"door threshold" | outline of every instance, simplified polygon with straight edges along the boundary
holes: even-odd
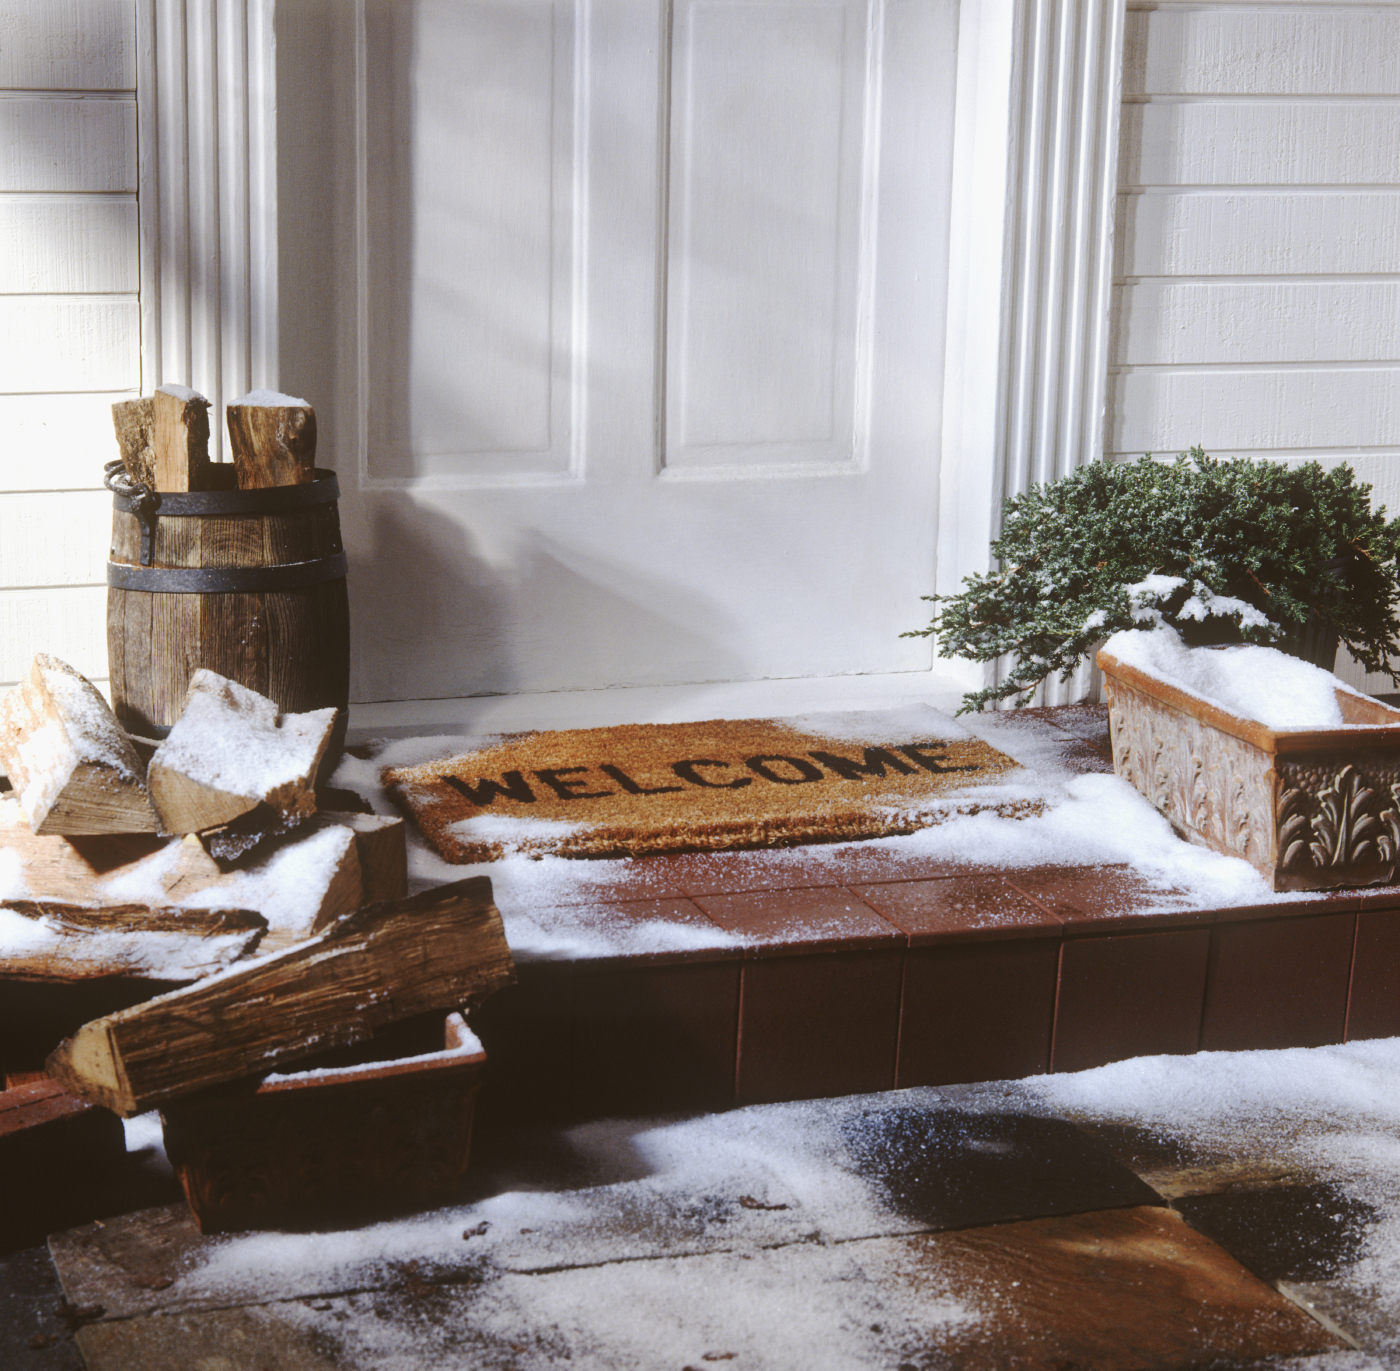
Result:
[[[614,726],[631,723],[665,723],[757,717],[778,717],[796,713],[889,708],[921,703],[951,714],[957,710],[964,692],[976,686],[952,667],[937,671],[616,688],[351,704],[348,742],[434,734],[491,734],[531,730]]]

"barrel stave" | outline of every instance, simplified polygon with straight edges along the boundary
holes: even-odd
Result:
[[[275,699],[284,711],[299,712],[331,705],[347,709],[349,672],[349,612],[344,576],[321,584],[274,591],[166,593],[108,587],[108,648],[113,702],[119,716],[134,733],[163,733],[178,717],[193,670],[202,665]],[[227,568],[273,566],[317,560],[343,552],[337,507],[334,500],[258,513],[205,512],[157,518],[151,565],[169,568]],[[111,561],[135,565],[141,561],[141,525],[134,514],[114,508]]]

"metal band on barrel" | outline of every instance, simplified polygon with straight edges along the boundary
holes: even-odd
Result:
[[[244,593],[275,592],[311,587],[342,578],[347,574],[347,555],[342,552],[326,557],[302,562],[250,567],[197,568],[165,568],[107,562],[107,583],[110,588],[157,593]]]
[[[339,498],[338,478],[332,470],[316,469],[316,479],[306,484],[243,490],[187,492],[161,492],[159,498],[159,518],[252,514],[272,514],[334,502]],[[114,509],[124,513],[136,513],[136,501],[114,491]]]

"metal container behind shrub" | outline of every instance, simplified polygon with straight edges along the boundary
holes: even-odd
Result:
[[[342,712],[330,750],[338,754],[344,733],[349,683],[349,634],[346,567],[338,520],[338,480],[333,472],[318,469],[312,483],[259,489],[161,494],[153,512],[133,496],[114,491],[113,535],[108,566],[107,634],[112,704],[124,727],[141,737],[163,737],[178,717],[192,673],[203,666],[272,698],[285,713],[335,706]]]

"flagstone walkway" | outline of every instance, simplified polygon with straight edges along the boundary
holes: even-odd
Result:
[[[1355,1177],[1306,1165],[1267,1128],[1258,1147],[1221,1151],[1210,1130],[1152,1129],[1049,1106],[1035,1082],[902,1092],[746,1109],[719,1116],[505,1132],[482,1139],[471,1199],[458,1208],[343,1233],[203,1238],[175,1199],[56,1235],[49,1241],[61,1294],[41,1249],[4,1258],[1,1359],[8,1371],[86,1366],[87,1371],[395,1371],[399,1368],[707,1368],[1077,1368],[1296,1367],[1299,1371],[1400,1365],[1400,1321],[1393,1301],[1368,1296],[1357,1265],[1389,1209],[1356,1198]],[[1301,1073],[1328,1069],[1313,1053],[1296,1053]],[[1400,1087],[1400,1050],[1387,1043],[1390,1079]]]

